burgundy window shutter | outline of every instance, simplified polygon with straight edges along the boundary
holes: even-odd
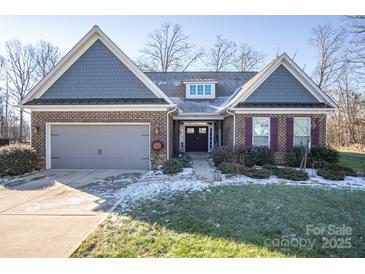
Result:
[[[248,148],[252,146],[252,117],[246,117],[245,122],[245,146],[248,147]]]
[[[319,118],[312,118],[311,121],[311,145],[314,146],[318,146],[319,144],[319,140],[320,126],[320,122]]]
[[[293,148],[293,133],[294,127],[293,123],[294,119],[291,117],[290,117],[286,119],[286,149],[289,150]]]
[[[278,145],[278,118],[276,117],[271,117],[270,120],[270,147],[273,152],[277,151]]]

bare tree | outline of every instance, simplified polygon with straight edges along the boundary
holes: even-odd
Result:
[[[227,40],[222,37],[222,35],[218,35],[216,38],[216,41],[209,53],[207,63],[208,63],[208,67],[213,71],[221,71],[226,70],[231,67],[235,64],[236,53],[237,49],[236,43]]]
[[[351,22],[352,22],[351,27],[351,31],[353,35],[351,43],[351,49],[349,61],[355,64],[355,68],[356,68],[358,73],[360,73],[362,79],[362,81],[365,75],[365,16],[350,16]]]
[[[194,63],[202,57],[203,53],[203,49],[196,50],[194,46],[190,41],[190,37],[184,33],[181,25],[177,24],[165,23],[157,30],[150,34],[144,48],[141,50],[142,54],[137,60],[138,65],[143,69],[149,71],[160,71],[164,72],[169,71],[185,71]]]
[[[246,44],[241,44],[238,49],[237,56],[235,62],[235,67],[240,71],[248,71],[257,70],[262,63],[265,59],[265,55],[257,51]]]
[[[342,55],[342,51],[345,41],[345,30],[335,30],[332,26],[328,24],[329,25],[320,25],[312,29],[312,38],[310,41],[315,48],[317,52],[319,58],[314,77],[318,85],[322,90],[326,91],[336,82],[339,71],[342,67],[344,59]]]
[[[46,41],[41,40],[37,45],[36,48],[36,56],[37,68],[36,72],[39,79],[43,78],[56,64],[60,59],[61,58],[61,54],[59,48]]]
[[[36,57],[36,53],[35,48],[31,45],[24,45],[18,40],[12,40],[5,43],[6,56],[5,71],[6,76],[9,81],[9,89],[10,93],[14,100],[18,103],[21,101],[34,85],[36,81],[36,70],[37,66]],[[19,134],[18,138],[21,142],[23,139],[23,111],[24,110],[20,109],[19,124]]]

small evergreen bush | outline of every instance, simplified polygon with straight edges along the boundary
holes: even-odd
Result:
[[[346,176],[344,172],[339,170],[335,170],[327,169],[323,168],[325,169],[319,169],[317,172],[317,174],[325,179],[332,180],[344,180],[345,176]]]
[[[317,174],[322,177],[329,180],[344,180],[345,176],[357,176],[358,174],[354,169],[336,164],[327,164],[317,171]]]
[[[339,153],[336,150],[329,147],[324,146],[321,146],[317,147],[313,147],[311,148],[308,156],[310,165],[314,165],[316,167],[320,167],[324,165],[326,163],[331,163],[333,164],[338,162],[340,157]]]
[[[20,175],[34,171],[37,163],[37,154],[35,150],[28,145],[20,144],[14,144],[16,145],[11,145],[0,147],[0,176],[13,175]]]
[[[238,168],[240,165],[235,163],[229,162],[231,163],[221,163],[218,167],[219,171],[220,169],[223,174],[237,174]]]
[[[276,170],[274,174],[279,178],[284,179],[295,181],[304,181],[308,180],[308,174],[305,172],[291,168],[285,167],[287,168],[284,168]]]
[[[254,147],[252,150],[252,154],[254,159],[255,165],[261,166],[264,165],[269,164],[273,164],[274,162],[273,157],[273,153],[269,148],[265,146],[260,146],[262,147]]]
[[[182,154],[179,158],[179,160],[182,164],[184,168],[192,167],[192,161],[191,157],[187,154]]]
[[[265,179],[269,178],[272,174],[269,170],[265,169],[264,169],[246,168],[245,172],[246,173],[242,175],[244,175],[252,178],[261,179]]]
[[[171,175],[176,174],[183,171],[183,165],[180,160],[175,158],[171,158],[163,163],[162,168],[164,174],[168,174]]]
[[[294,147],[294,148],[290,150],[285,153],[285,160],[288,166],[295,167],[299,167],[301,163],[302,158],[304,154],[304,148],[300,147]]]

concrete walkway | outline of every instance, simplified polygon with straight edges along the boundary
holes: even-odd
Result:
[[[208,180],[209,181],[214,181],[214,169],[210,167],[207,158],[208,157],[207,153],[192,153],[188,155],[190,155],[192,159],[193,168],[195,175],[202,177]]]
[[[109,211],[120,199],[119,190],[136,181],[139,175],[120,170],[49,170],[37,179],[31,179],[27,182],[0,185],[0,257],[68,257],[107,215]]]

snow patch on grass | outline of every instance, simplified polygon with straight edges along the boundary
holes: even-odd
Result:
[[[278,185],[318,187],[330,189],[333,188],[365,191],[365,181],[364,177],[346,177],[344,181],[330,181],[318,176],[315,170],[309,169],[304,170],[309,174],[309,179],[305,181],[294,181],[282,179],[272,176],[267,179],[256,179],[241,175],[228,177],[221,181],[211,182],[193,174],[193,168],[185,168],[182,172],[172,176],[163,174],[162,171],[149,171],[134,183],[121,190],[119,194],[121,202],[118,207],[120,211],[125,213],[130,211],[138,203],[147,200],[153,200],[162,197],[172,196],[180,192],[187,192],[185,193],[207,190],[212,187],[231,185],[248,185],[252,184],[263,185]]]

